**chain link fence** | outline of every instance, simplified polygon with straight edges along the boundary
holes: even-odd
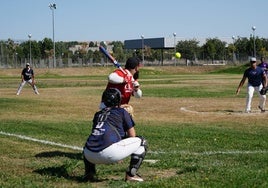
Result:
[[[56,58],[56,62],[54,64],[54,60],[53,58],[43,59],[34,59],[30,60],[29,58],[21,59],[18,58],[15,55],[12,57],[5,56],[7,57],[0,56],[0,68],[21,68],[25,67],[26,63],[30,63],[32,67],[37,68],[57,68],[76,67],[80,67],[103,66],[112,66],[112,63],[109,63],[107,59],[103,58],[101,58],[100,62],[96,62],[92,59],[94,58],[88,59],[79,58],[74,61],[73,59],[69,58]],[[215,65],[236,65],[248,62],[249,57],[239,58],[241,59],[231,60],[193,60],[195,61],[183,59],[168,59],[166,60],[144,61],[144,66],[192,66]],[[124,65],[125,61],[120,64]]]

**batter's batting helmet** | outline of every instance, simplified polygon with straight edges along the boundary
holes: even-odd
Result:
[[[104,91],[102,96],[102,100],[106,107],[110,107],[119,106],[121,102],[121,93],[118,89],[114,88],[110,88]]]
[[[125,69],[131,70],[129,69],[134,69],[139,66],[140,66],[140,59],[136,57],[132,57],[128,58],[125,65]]]

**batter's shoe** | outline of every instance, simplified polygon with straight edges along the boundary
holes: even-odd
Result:
[[[265,109],[264,109],[259,106],[258,107],[261,111],[261,113],[264,113],[265,111]]]
[[[133,177],[126,174],[125,179],[125,181],[130,181],[135,182],[133,181],[139,182],[143,182],[144,181],[141,177],[141,176],[137,174],[134,176]]]

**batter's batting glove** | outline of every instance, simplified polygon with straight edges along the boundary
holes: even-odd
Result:
[[[135,88],[138,88],[140,85],[138,81],[134,81],[133,84],[134,89]]]
[[[267,91],[267,88],[262,88],[260,91],[261,96],[262,95],[266,95]]]

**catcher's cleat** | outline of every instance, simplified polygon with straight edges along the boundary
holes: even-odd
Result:
[[[259,106],[258,107],[261,111],[263,114],[265,111],[265,109],[264,109]]]
[[[98,182],[99,180],[96,175],[97,174],[86,174],[85,176],[84,174],[83,181],[88,182],[88,181],[91,182]]]
[[[126,174],[125,179],[125,181],[132,181],[133,182],[134,181],[139,182],[143,182],[144,181],[141,177],[141,176],[137,174],[134,176],[133,177]]]

